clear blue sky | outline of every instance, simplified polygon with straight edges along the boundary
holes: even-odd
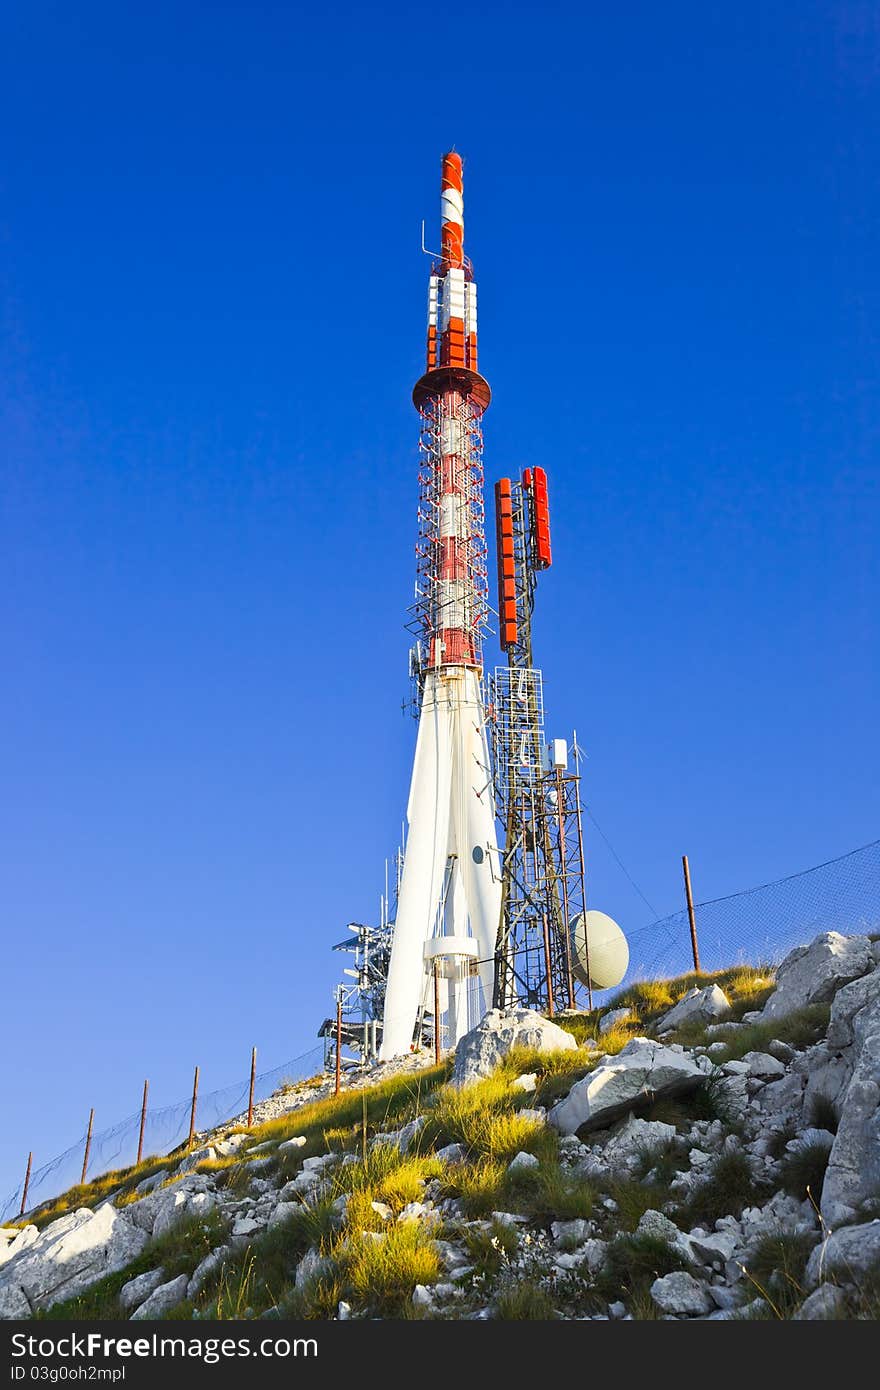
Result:
[[[157,1103],[185,1095],[195,1061],[207,1090],[244,1075],[253,1042],[267,1067],[311,1047],[341,961],[328,950],[350,920],[372,916],[405,803],[415,726],[399,709],[408,691],[404,621],[414,573],[417,420],[408,395],[422,364],[427,263],[418,250],[421,217],[436,239],[439,155],[453,143],[466,157],[466,240],[481,286],[481,363],[496,393],[485,427],[488,479],[540,462],[549,471],[556,566],[541,580],[536,637],[554,733],[576,727],[586,751],[585,798],[647,898],[661,913],[681,905],[680,853],[689,851],[698,899],[735,891],[842,853],[877,836],[878,386],[878,11],[873,3],[481,4],[453,18],[413,5],[45,5],[36,0],[0,17],[2,361],[0,365],[3,949],[0,1192],[15,1186],[29,1147],[40,1164],[81,1134],[90,1104],[100,1128],[134,1109],[146,1074]],[[592,901],[634,928],[652,917],[592,830],[588,842]]]

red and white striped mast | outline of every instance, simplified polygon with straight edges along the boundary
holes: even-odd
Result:
[[[433,974],[440,974],[440,1005],[446,1045],[453,1045],[492,1003],[496,938],[501,906],[501,876],[490,763],[481,688],[483,634],[488,612],[481,423],[492,394],[477,368],[477,294],[471,263],[464,254],[462,159],[452,151],[443,156],[441,187],[441,254],[433,265],[429,283],[426,370],[412,392],[421,420],[421,449],[417,594],[413,618],[418,636],[415,661],[420,693],[419,729],[407,812],[409,827],[386,991],[381,1057],[388,1058],[409,1051],[422,1010],[433,1011]]]

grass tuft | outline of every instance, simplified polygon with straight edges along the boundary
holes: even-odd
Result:
[[[822,1190],[830,1156],[830,1150],[818,1141],[799,1146],[781,1159],[781,1179],[783,1188],[793,1196],[801,1200],[809,1198],[817,1207],[821,1200]]]
[[[815,1242],[808,1234],[790,1234],[771,1232],[761,1237],[749,1255],[745,1267],[745,1277],[754,1287],[757,1294],[764,1298],[778,1318],[789,1318],[807,1295],[804,1283],[806,1265]]]
[[[524,1280],[503,1290],[496,1300],[495,1317],[501,1320],[551,1320],[557,1317],[550,1295],[543,1287],[529,1280]]]
[[[722,1154],[712,1163],[707,1179],[694,1189],[681,1209],[681,1215],[688,1227],[698,1224],[710,1225],[725,1215],[739,1216],[745,1207],[760,1204],[767,1196],[766,1188],[757,1182],[748,1158],[741,1150]]]

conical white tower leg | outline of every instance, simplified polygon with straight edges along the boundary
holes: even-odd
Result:
[[[456,829],[471,932],[478,944],[484,1011],[491,1008],[495,969],[494,959],[501,906],[501,867],[498,847],[491,768],[480,689],[476,672],[468,670],[465,675],[466,697],[462,704],[459,748],[462,756],[463,805],[465,814]]]
[[[449,825],[452,749],[449,706],[445,699],[438,699],[434,674],[426,679],[407,813],[409,827],[387,983],[380,1060],[386,1060],[409,1051],[425,983],[424,943],[433,930],[441,900],[446,866]]]
[[[426,989],[425,942],[442,928],[442,935],[475,941],[480,987],[476,992],[465,960],[459,958],[455,978],[448,979],[446,1046],[453,1046],[468,1028],[471,1012],[479,1016],[491,1006],[494,977],[494,955],[501,903],[501,881],[488,750],[479,681],[475,671],[458,667],[426,678],[408,811],[409,831],[387,985],[381,1058],[385,1060],[410,1049],[419,1005]],[[452,880],[447,882],[447,866],[452,864]],[[474,1004],[469,1010],[468,999],[474,994]]]

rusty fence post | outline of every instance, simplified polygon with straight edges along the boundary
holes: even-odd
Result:
[[[336,1024],[336,1054],[335,1077],[335,1087],[334,1094],[339,1095],[341,1087],[341,1057],[342,1035],[342,1000],[338,994],[337,999]]]
[[[683,855],[682,860],[689,921],[694,969],[696,973],[700,973],[700,966],[694,907],[688,859],[688,855]]]
[[[194,1073],[194,1078],[189,1132],[187,1144],[188,1150],[192,1145],[195,1132],[197,1102],[200,1068],[196,1065]]]
[[[440,1011],[440,986],[439,965],[436,957],[433,966],[434,1006],[434,1022],[435,1064],[439,1064],[441,1056]]]
[[[252,1050],[249,1095],[248,1115],[247,1124],[249,1128],[253,1125],[254,1099],[257,1049],[253,1046]]]
[[[138,1146],[136,1164],[140,1164],[142,1158],[147,1108],[149,1081],[145,1079],[144,1084],[140,1122]]]
[[[31,1150],[29,1153],[23,1189],[19,1215],[23,1216],[27,1208],[27,1199],[32,1167],[33,1152]]]
[[[93,1129],[94,1108],[91,1108],[89,1117],[81,1177],[81,1185],[85,1184]]]

